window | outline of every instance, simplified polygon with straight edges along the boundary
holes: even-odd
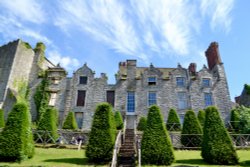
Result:
[[[157,100],[156,102],[156,92],[149,92],[148,95],[148,106],[150,106],[156,104]]]
[[[115,97],[115,91],[107,91],[106,95],[107,99],[107,102],[110,104],[114,107]]]
[[[82,128],[83,120],[83,113],[81,112],[76,112],[75,115],[76,121],[79,129],[80,128],[81,129]]]
[[[127,112],[134,112],[135,110],[135,93],[133,92],[128,92],[127,97]]]
[[[178,103],[178,109],[186,109],[187,107],[187,96],[186,92],[179,92],[177,93]]]
[[[149,77],[148,80],[148,85],[156,85],[156,77]]]
[[[185,78],[183,77],[177,77],[176,80],[176,85],[181,87],[185,86]]]
[[[213,105],[212,98],[212,93],[204,93],[205,107]]]
[[[202,86],[205,87],[210,87],[210,79],[208,78],[203,78],[202,81]]]
[[[87,77],[85,76],[80,76],[79,80],[79,84],[87,84]]]
[[[78,90],[77,102],[77,106],[85,106],[85,101],[86,91],[84,90]]]
[[[59,84],[59,79],[52,79],[52,83],[55,84]]]
[[[49,106],[55,106],[56,98],[57,94],[55,93],[50,93],[50,97]]]

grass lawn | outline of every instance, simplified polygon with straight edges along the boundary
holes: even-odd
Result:
[[[31,166],[35,166],[64,167],[85,166],[96,166],[96,165],[88,163],[85,154],[84,150],[79,150],[81,151],[70,149],[59,149],[51,148],[47,149],[41,148],[36,148],[36,152],[35,156],[31,159],[24,161],[21,163],[6,163],[0,162],[0,166]],[[183,165],[190,166],[219,166],[217,165],[209,165],[203,162],[201,157],[200,155],[200,151],[175,151],[176,161],[172,166],[179,166]],[[237,151],[238,155],[240,158],[240,165],[238,166],[250,166],[250,150],[247,151],[243,150],[239,150],[241,151]],[[109,166],[107,165],[102,165],[105,166]]]

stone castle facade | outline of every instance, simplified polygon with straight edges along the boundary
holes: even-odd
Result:
[[[208,67],[204,66],[201,70],[197,71],[195,63],[191,63],[187,69],[179,65],[175,68],[162,68],[154,67],[152,64],[148,67],[138,67],[135,59],[124,62],[120,62],[115,84],[108,84],[106,74],[102,73],[100,77],[96,78],[94,71],[85,64],[73,73],[72,77],[67,77],[67,72],[61,66],[56,66],[46,59],[42,50],[29,48],[23,41],[18,40],[0,47],[0,107],[6,111],[5,118],[15,102],[15,98],[9,96],[16,93],[15,81],[23,80],[27,80],[30,90],[30,103],[33,121],[37,118],[37,113],[33,97],[37,85],[42,81],[38,76],[40,70],[47,70],[50,83],[48,91],[50,95],[49,105],[56,107],[59,111],[60,121],[62,123],[65,116],[70,111],[74,112],[77,120],[78,126],[84,129],[89,129],[91,125],[92,119],[96,105],[101,102],[108,102],[113,105],[114,109],[120,111],[127,120],[127,124],[128,128],[133,128],[135,120],[147,115],[148,107],[153,104],[157,104],[161,108],[165,122],[167,119],[169,108],[175,108],[183,121],[186,109],[192,109],[198,113],[198,110],[206,108],[207,106],[214,105],[218,107],[224,119],[227,118],[232,107],[229,92],[225,70],[219,54],[218,43],[212,42],[205,53],[207,59]]]

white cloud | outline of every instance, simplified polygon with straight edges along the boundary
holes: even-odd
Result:
[[[79,61],[75,58],[73,58],[69,56],[62,56],[57,50],[53,50],[48,52],[48,58],[53,64],[57,64],[60,63],[60,65],[70,71],[74,70],[74,68],[75,70],[77,66],[78,68],[80,64]]]
[[[9,18],[2,16],[0,16],[0,32],[6,40],[11,40],[19,38],[29,38],[33,39],[37,41],[41,41],[49,45],[52,44],[52,41],[45,36],[41,34],[35,30],[29,27],[22,24],[21,22],[14,18]]]
[[[41,22],[42,24],[45,20],[45,14],[43,10],[42,9],[41,5],[39,5],[39,1],[37,0],[4,0],[0,1],[0,7],[2,7],[2,10],[5,9],[5,14],[8,15],[10,16],[8,17],[12,17],[14,16],[20,19],[21,20],[27,21],[40,24]]]
[[[219,27],[221,27],[226,30],[226,32],[230,31],[232,19],[231,15],[230,15],[234,5],[234,0],[202,0],[200,7],[201,13],[202,11],[203,16],[206,16],[211,17],[210,27],[214,30]]]

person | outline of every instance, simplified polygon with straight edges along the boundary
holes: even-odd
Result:
[[[81,141],[82,143],[84,138],[82,136],[78,135],[77,140],[78,145],[80,142]]]
[[[78,145],[78,143],[76,139],[74,138],[76,137],[72,137],[71,142],[70,140],[70,144],[77,145]]]

